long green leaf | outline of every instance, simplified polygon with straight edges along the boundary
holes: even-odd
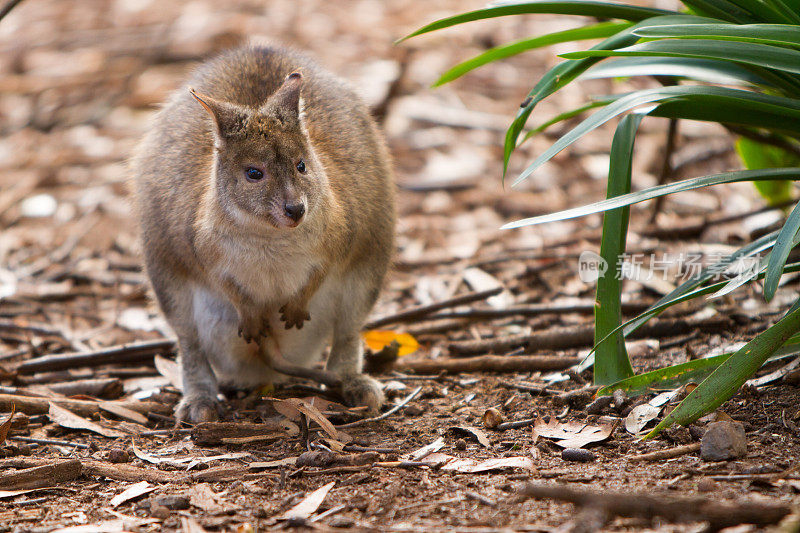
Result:
[[[779,233],[775,244],[769,258],[766,271],[764,290],[764,294],[767,301],[772,299],[777,289],[786,261],[791,250],[796,244],[795,240],[800,229],[800,202],[794,208],[785,222]]]
[[[435,21],[426,25],[397,41],[398,43],[415,36],[473,21],[512,15],[545,13],[586,16],[607,19],[617,19],[635,21],[639,21],[655,16],[677,14],[673,11],[607,2],[582,0],[535,1],[511,2],[493,5],[485,8],[460,14]]]
[[[800,167],[774,169],[760,169],[728,172],[684,180],[664,185],[654,187],[611,198],[594,203],[554,213],[524,219],[506,224],[500,229],[508,229],[570,219],[580,217],[630,205],[662,196],[725,183],[777,179],[800,180]]]
[[[703,15],[731,22],[740,23],[744,23],[759,22],[752,15],[727,0],[681,0],[683,4],[691,8],[697,13]]]
[[[630,377],[602,388],[596,392],[598,396],[608,395],[617,390],[623,390],[630,396],[635,396],[659,390],[670,390],[690,382],[698,382],[704,379],[714,371],[719,365],[730,357],[730,352],[711,357],[693,360]]]
[[[677,57],[733,61],[799,74],[800,70],[800,51],[777,46],[740,41],[693,39],[669,39],[646,42],[615,50],[594,50],[566,53],[560,56],[569,59],[584,59],[590,57],[626,57],[630,56],[653,57]]]
[[[744,110],[758,111],[765,114],[765,121],[769,113],[770,126],[774,125],[775,116],[780,116],[783,123],[795,118],[800,129],[800,101],[788,98],[754,93],[749,91],[719,87],[691,86],[676,86],[638,91],[619,100],[592,115],[559,139],[531,163],[514,182],[514,186],[526,178],[540,166],[584,135],[618,115],[643,105],[661,102],[672,99],[684,101],[712,96],[712,104],[731,114],[730,122],[737,123],[736,117]]]
[[[714,356],[693,360],[633,376],[599,389],[596,394],[600,396],[612,394],[616,390],[624,390],[629,397],[633,397],[658,391],[671,390],[689,383],[698,383],[706,378],[722,363],[730,357],[734,352],[732,351]],[[800,352],[797,335],[793,335],[786,344],[766,360],[764,364],[781,359],[797,356]]]
[[[737,85],[743,83],[754,85],[763,85],[767,83],[765,79],[734,63],[703,59],[685,58],[630,57],[601,62],[597,64],[578,77],[578,80],[618,77],[653,76],[669,76],[679,78],[685,78],[712,83],[730,85]]]
[[[521,105],[520,109],[506,132],[504,143],[504,157],[503,176],[505,177],[510,157],[517,145],[521,133],[530,115],[537,104],[562,87],[568,84],[587,69],[603,58],[589,58],[584,60],[563,62],[550,69],[535,85]],[[638,41],[638,37],[631,32],[639,26],[635,25],[595,45],[592,49],[614,49],[628,46]],[[708,23],[714,20],[706,18],[687,15],[674,15],[657,16],[640,23],[649,26],[663,24],[667,25],[674,24]]]
[[[636,132],[643,117],[639,115],[628,115],[621,121],[616,130],[611,146],[607,197],[612,198],[629,193],[631,188],[631,176],[633,149]],[[596,343],[618,327],[622,320],[621,301],[622,280],[612,273],[600,277],[597,282],[595,313],[595,330],[594,335]],[[633,375],[633,370],[626,349],[623,335],[621,330],[613,339],[599,347],[595,355],[594,384],[605,385]],[[600,255],[609,265],[615,265],[624,252],[628,227],[630,208],[626,207],[606,211],[604,215]]]
[[[529,50],[564,42],[590,39],[605,38],[631,26],[630,22],[605,22],[594,25],[557,32],[533,38],[526,39],[493,48],[453,67],[443,74],[433,85],[435,87],[440,86],[462,76],[468,72],[486,64],[513,56]]]
[[[763,362],[779,349],[786,341],[800,330],[800,300],[798,300],[781,320],[754,338],[724,362],[680,403],[677,407],[654,428],[645,438],[652,438],[662,430],[675,423],[687,425],[706,413],[711,412],[736,393],[743,383],[762,366]]]
[[[634,34],[645,38],[711,39],[718,39],[767,44],[796,46],[800,45],[800,27],[793,25],[759,24],[736,25],[732,24],[693,24],[691,25],[659,26],[648,26],[640,27],[634,30]]]

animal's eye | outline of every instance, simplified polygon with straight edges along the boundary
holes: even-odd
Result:
[[[306,173],[306,166],[303,160],[299,160],[296,166],[297,170],[301,173]]]
[[[245,170],[246,177],[248,181],[255,182],[260,181],[264,176],[263,172],[256,168],[250,167]]]

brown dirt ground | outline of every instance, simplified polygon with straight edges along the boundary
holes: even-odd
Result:
[[[447,67],[495,44],[571,26],[573,19],[556,17],[520,17],[475,23],[396,46],[391,41],[432,19],[481,3],[403,1],[192,2],[27,0],[0,24],[0,369],[2,392],[57,397],[53,385],[91,376],[111,379],[104,396],[134,398],[155,387],[155,400],[172,405],[179,396],[148,361],[17,376],[17,364],[40,355],[88,350],[163,337],[165,330],[149,300],[127,202],[125,162],[155,108],[201,58],[250,39],[268,38],[311,51],[332,70],[350,80],[374,108],[387,110],[383,123],[395,160],[401,193],[396,266],[373,316],[378,317],[466,292],[465,269],[477,267],[501,282],[512,305],[591,302],[594,290],[576,277],[577,254],[598,248],[599,216],[501,233],[502,223],[603,198],[610,130],[600,130],[553,160],[518,189],[504,188],[500,180],[502,131],[534,80],[556,61],[552,50],[538,51],[477,71],[437,91],[428,87]],[[0,449],[0,481],[20,467],[74,457],[85,463],[82,476],[32,493],[0,498],[0,531],[50,531],[60,527],[87,525],[85,531],[114,530],[250,531],[276,528],[349,528],[397,531],[545,531],[581,525],[571,504],[517,498],[525,482],[555,483],[594,490],[638,490],[666,497],[707,495],[712,501],[800,503],[796,478],[798,389],[784,381],[739,393],[721,409],[746,427],[748,451],[741,459],[717,463],[701,461],[698,453],[647,463],[630,461],[637,454],[694,442],[701,431],[671,430],[652,442],[641,442],[618,426],[608,440],[588,446],[597,459],[587,463],[565,462],[558,447],[526,428],[487,432],[489,447],[452,430],[453,426],[481,427],[484,411],[495,406],[510,422],[540,416],[594,423],[600,415],[620,417],[626,409],[586,410],[588,396],[573,402],[513,389],[508,382],[544,383],[545,372],[412,376],[387,369],[377,376],[393,385],[392,401],[398,401],[420,384],[423,390],[408,406],[384,420],[346,430],[360,447],[384,449],[379,462],[360,466],[251,469],[253,462],[297,457],[309,446],[299,435],[258,443],[200,446],[184,434],[134,437],[138,449],[152,455],[198,458],[246,451],[246,455],[192,467],[190,483],[153,483],[154,491],[113,508],[110,499],[133,484],[86,469],[90,459],[108,465],[125,450],[133,467],[184,476],[186,466],[155,465],[131,456],[132,437],[109,438],[56,425],[47,415],[22,416],[10,435],[90,445],[88,449],[58,444],[29,444],[11,438]],[[703,253],[706,260],[762,232],[781,217],[775,211],[717,224],[714,217],[750,212],[763,206],[748,185],[685,194],[667,201],[654,226],[648,222],[651,204],[634,208],[629,250],[639,253]],[[637,372],[705,355],[761,332],[797,294],[796,280],[789,280],[771,305],[764,304],[757,287],[679,309],[672,315],[698,321],[700,312],[732,319],[721,328],[695,327],[635,345]],[[590,325],[588,313],[561,311],[530,317],[445,321],[420,320],[391,327],[414,334],[422,347],[411,359],[447,357],[450,342],[543,332],[556,327]],[[683,124],[674,160],[679,178],[737,167],[726,132],[709,125]],[[526,456],[534,467],[463,473],[422,466],[397,467],[392,461],[441,437],[444,453],[473,460]],[[654,185],[661,165],[665,120],[646,120],[637,146],[634,187]],[[626,89],[611,81],[593,81],[573,86],[545,102],[534,123],[584,101],[587,96]],[[332,511],[313,524],[300,521],[278,524],[274,520],[310,492],[330,482],[336,482],[318,512]],[[700,530],[702,523],[677,525],[662,519],[616,518],[605,529],[677,531]],[[256,421],[269,416],[268,403],[233,393],[229,420]],[[172,427],[168,421],[149,418],[145,428],[104,413],[95,420],[131,434]],[[653,303],[661,287],[629,280],[625,300],[633,305]],[[526,144],[514,158],[510,176],[554,139],[545,135]],[[189,507],[165,512],[150,502],[168,494],[192,497]],[[556,393],[581,388],[585,377],[574,374],[550,387]],[[567,356],[585,355],[587,347],[538,351],[534,345],[524,353]],[[695,224],[700,230],[677,240],[675,230]],[[352,421],[353,414],[331,414],[333,423]],[[310,443],[319,444],[323,436],[311,428]],[[297,398],[297,388],[276,393]],[[486,309],[481,301],[463,309]]]

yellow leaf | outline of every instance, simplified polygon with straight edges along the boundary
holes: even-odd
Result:
[[[389,345],[395,341],[399,346],[398,356],[402,356],[410,354],[416,351],[419,347],[417,340],[411,335],[407,333],[400,333],[389,330],[370,330],[361,334],[370,349],[374,351],[378,351]]]

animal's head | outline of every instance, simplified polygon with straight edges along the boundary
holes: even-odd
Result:
[[[303,126],[301,93],[303,78],[299,72],[293,72],[259,109],[254,109],[199,94],[190,88],[191,94],[210,115],[213,126],[215,155],[214,180],[217,197],[222,208],[239,223],[245,225],[268,224],[277,228],[295,228],[310,216],[327,189],[327,179],[320,163],[314,155],[307,132]]]

